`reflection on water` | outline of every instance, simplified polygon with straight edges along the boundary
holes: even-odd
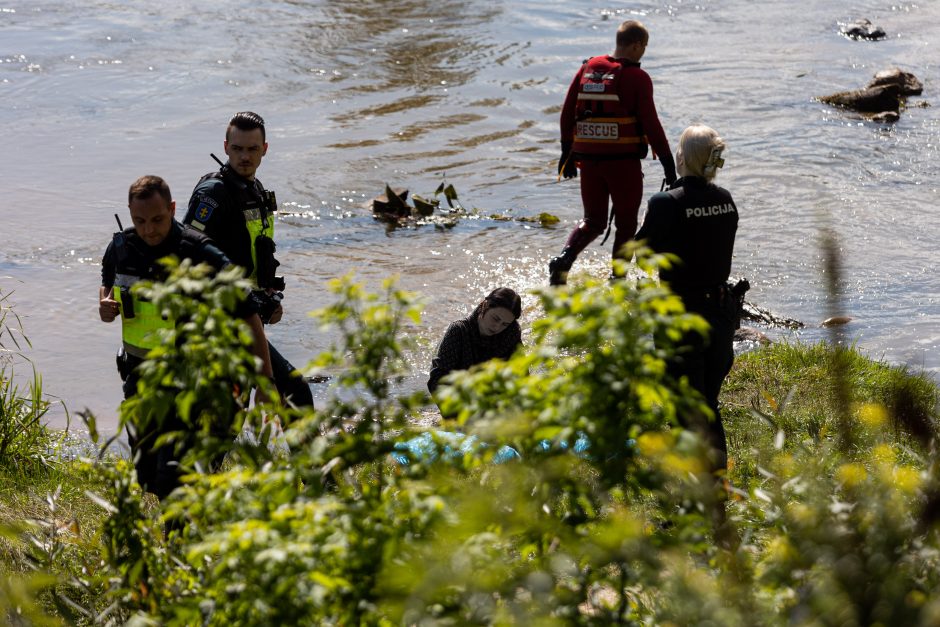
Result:
[[[413,1],[390,2],[379,1],[350,3],[346,2],[327,2],[323,9],[324,29],[336,34],[330,37],[328,47],[324,46],[317,30],[307,36],[313,47],[326,57],[334,57],[343,83],[340,88],[347,93],[383,93],[394,96],[394,90],[412,90],[418,93],[444,85],[462,85],[473,80],[476,74],[487,62],[488,52],[498,44],[486,42],[480,36],[488,24],[499,17],[501,10],[498,5],[484,8],[478,4],[459,1]]]
[[[617,22],[636,16],[649,26],[652,40],[642,63],[653,77],[660,117],[672,142],[686,125],[700,120],[718,129],[729,145],[719,182],[732,191],[742,211],[734,272],[751,280],[753,302],[811,324],[805,331],[778,337],[815,341],[826,336],[816,326],[826,311],[817,232],[824,223],[837,231],[846,267],[847,335],[875,356],[940,371],[940,279],[936,277],[938,108],[910,107],[891,127],[861,121],[812,100],[821,94],[862,86],[879,69],[899,65],[925,82],[923,99],[937,104],[940,4],[803,2],[797,15],[791,4],[734,0],[668,3],[641,0],[626,8],[601,7],[585,0],[496,3],[481,0],[328,2],[321,0],[234,0],[219,8],[176,0],[154,3],[89,0],[7,0],[0,15],[0,117],[9,139],[0,262],[4,292],[12,287],[47,390],[67,400],[74,411],[88,406],[106,423],[113,418],[121,394],[112,360],[119,330],[96,320],[98,261],[113,229],[113,212],[123,213],[128,182],[145,172],[164,175],[182,206],[198,177],[213,167],[208,151],[219,152],[226,119],[236,110],[255,109],[268,120],[269,153],[258,174],[285,205],[278,223],[278,250],[288,282],[285,320],[270,330],[274,341],[295,364],[303,364],[332,339],[303,314],[328,303],[325,281],[351,271],[374,288],[389,274],[399,274],[402,285],[426,295],[426,318],[412,332],[421,345],[408,386],[422,387],[431,352],[448,322],[466,314],[493,287],[504,284],[522,293],[546,283],[546,264],[581,213],[577,181],[557,182],[558,116],[565,90],[583,58],[611,50]],[[389,183],[429,197],[444,177],[458,189],[462,205],[480,214],[445,230],[428,225],[390,231],[373,219],[367,203]],[[839,25],[863,14],[890,32],[883,43],[851,42],[838,34]],[[571,277],[607,276],[610,252],[594,243],[577,262]],[[492,213],[531,217],[545,211],[562,218],[556,227],[486,219]],[[645,198],[659,189],[661,167],[647,160]],[[524,323],[537,315],[532,295],[525,296]]]

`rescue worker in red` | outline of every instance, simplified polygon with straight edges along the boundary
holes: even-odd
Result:
[[[561,255],[552,259],[549,265],[550,285],[566,284],[567,274],[580,252],[608,227],[608,204],[612,202],[612,218],[615,224],[613,258],[623,258],[621,248],[636,233],[638,212],[643,193],[643,175],[640,160],[647,156],[649,144],[661,162],[667,184],[676,181],[676,170],[670,147],[656,112],[651,78],[639,65],[646,49],[650,34],[639,21],[630,20],[622,23],[617,32],[615,49],[612,55],[597,56],[585,61],[572,82],[563,105],[560,121],[562,151],[558,171],[565,179],[576,177],[581,169],[581,193],[584,210],[584,219],[570,234]]]

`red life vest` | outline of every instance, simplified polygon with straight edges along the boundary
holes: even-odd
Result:
[[[630,110],[619,98],[619,83],[623,78],[624,65],[610,56],[597,56],[588,60],[582,73],[577,99],[573,151],[582,155],[616,156],[642,158],[646,156],[648,150],[646,137],[642,132],[635,110]]]

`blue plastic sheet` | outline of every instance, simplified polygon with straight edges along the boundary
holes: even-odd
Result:
[[[425,432],[406,441],[395,443],[395,449],[390,455],[395,462],[401,465],[407,465],[415,461],[427,463],[436,461],[439,457],[446,461],[453,461],[469,454],[475,454],[491,445],[481,441],[476,435],[467,435],[463,433],[439,430]],[[521,458],[520,452],[505,444],[497,450],[492,459],[492,463],[499,464]],[[584,459],[589,459],[591,443],[586,434],[580,432],[571,449],[574,454]],[[552,449],[552,441],[544,438],[537,446],[537,452],[546,452]],[[567,441],[562,441],[557,444],[563,450],[567,450],[569,446]],[[626,440],[626,449],[635,446],[635,440],[631,439]]]
[[[458,432],[452,432],[441,430],[423,433],[406,441],[396,443],[394,451],[390,454],[393,460],[401,465],[409,465],[412,461],[433,462],[440,458],[447,461],[453,461],[469,454],[475,454],[489,446],[474,435],[468,435]],[[521,458],[520,454],[512,447],[505,445],[498,448],[492,459],[493,463],[499,464]]]

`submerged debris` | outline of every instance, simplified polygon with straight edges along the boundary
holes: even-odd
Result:
[[[411,207],[407,204],[408,190],[403,188],[391,188],[387,183],[385,189],[385,193],[373,199],[372,204],[373,213],[383,217],[393,216],[397,218],[411,216]]]
[[[744,301],[742,319],[763,323],[772,327],[776,327],[794,329],[804,328],[805,324],[801,321],[777,315],[765,309]]]
[[[499,221],[511,221],[537,223],[544,227],[556,224],[560,221],[558,217],[546,212],[542,212],[535,216],[513,216],[502,214],[491,214],[487,217],[476,210],[469,212],[461,205],[455,187],[443,181],[434,193],[435,198],[426,198],[413,193],[412,198],[413,206],[408,203],[409,190],[401,187],[393,188],[386,182],[384,194],[375,197],[370,203],[374,217],[393,227],[431,224],[438,228],[451,228],[457,224],[460,218],[487,218]],[[447,203],[447,211],[440,214],[441,205],[440,194]]]
[[[535,216],[511,216],[503,214],[491,214],[488,218],[498,221],[513,221],[531,223],[538,223],[544,227],[551,226],[560,222],[560,219],[554,215],[546,212],[542,212]]]
[[[824,103],[857,111],[873,121],[892,122],[897,120],[901,109],[906,103],[906,96],[922,94],[923,83],[913,75],[898,68],[892,68],[876,73],[866,88],[840,92],[818,98]]]
[[[851,24],[847,24],[842,27],[841,33],[848,38],[856,40],[861,40],[878,41],[886,38],[886,33],[882,27],[873,24],[870,20],[862,18],[857,20]]]

